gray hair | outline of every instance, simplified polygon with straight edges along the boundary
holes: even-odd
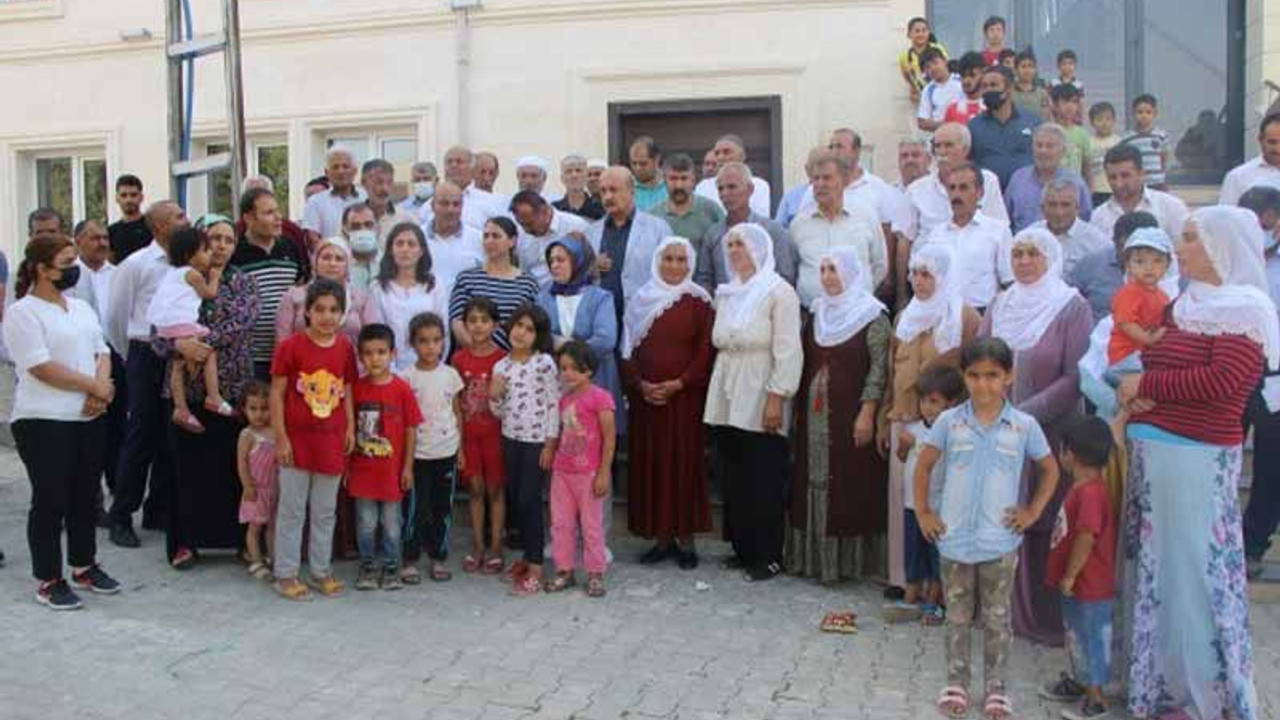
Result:
[[[435,164],[430,161],[421,161],[413,163],[411,167],[411,172],[423,172],[438,177],[438,170]]]
[[[1054,123],[1043,123],[1036,128],[1033,134],[1033,140],[1046,134],[1052,135],[1058,139],[1061,144],[1065,147],[1067,140],[1065,129],[1061,125]]]
[[[1070,178],[1056,178],[1046,184],[1041,193],[1041,199],[1042,203],[1048,199],[1051,194],[1060,192],[1067,193],[1078,205],[1078,198],[1079,188]]]
[[[849,159],[837,153],[830,151],[826,151],[816,157],[813,162],[812,166],[815,170],[827,164],[834,164],[841,175],[847,177],[852,171],[852,165]]]
[[[562,170],[571,165],[579,165],[586,166],[588,163],[587,159],[583,156],[578,154],[570,154],[563,157],[560,164]]]
[[[943,124],[935,133],[935,137],[940,134],[945,130],[949,129],[955,132],[958,136],[961,144],[970,148],[972,147],[972,135],[968,128],[965,124],[949,122]]]
[[[927,151],[929,148],[929,142],[926,138],[915,135],[900,138],[898,145],[899,149],[910,146],[914,146],[919,147]]]
[[[260,187],[272,192],[274,192],[274,182],[270,177],[260,174],[255,174],[244,177],[240,189],[240,194],[242,195],[249,190],[256,187]]]
[[[339,145],[335,145],[325,152],[324,161],[326,168],[332,160],[339,156],[345,156],[354,166],[355,162],[355,155],[349,148]]]
[[[736,171],[741,172],[748,182],[752,181],[753,175],[748,165],[742,162],[730,161],[720,168],[716,176],[717,180],[724,177],[727,172],[732,171]]]

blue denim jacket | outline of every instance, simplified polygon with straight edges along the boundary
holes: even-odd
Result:
[[[1022,471],[1027,458],[1039,461],[1050,454],[1047,438],[1035,419],[1006,402],[997,422],[985,427],[975,418],[971,400],[945,412],[939,417],[924,442],[940,450],[945,469],[940,507],[934,509],[946,526],[946,532],[938,541],[938,550],[945,559],[955,562],[973,564],[993,560],[1017,549],[1023,537],[1004,526],[1006,510],[1019,504]]]

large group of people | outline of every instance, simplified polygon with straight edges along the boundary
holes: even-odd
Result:
[[[57,610],[82,606],[75,590],[114,594],[121,586],[97,563],[95,522],[123,549],[142,545],[132,522],[164,532],[167,562],[186,571],[210,548],[241,551],[250,574],[294,601],[344,593],[332,557],[357,555],[359,591],[451,579],[451,542],[464,542],[458,569],[506,578],[517,596],[566,591],[583,565],[589,597],[606,595],[614,479],[625,471],[627,530],[654,543],[637,561],[698,567],[696,536],[713,530],[711,489],[718,484],[731,554],[720,563],[756,583],[787,573],[828,583],[870,577],[886,583],[885,620],[946,624],[947,685],[937,700],[942,714],[961,718],[970,711],[970,628],[984,627],[983,718],[1014,717],[1005,671],[1011,635],[1069,648],[1070,669],[1040,694],[1077,705],[1068,717],[1101,717],[1117,688],[1139,717],[1257,718],[1245,579],[1258,571],[1279,517],[1275,410],[1262,378],[1280,369],[1280,262],[1274,252],[1280,205],[1280,115],[1260,122],[1261,156],[1227,175],[1220,205],[1194,211],[1167,191],[1153,97],[1137,98],[1133,136],[1113,137],[1114,109],[1102,102],[1087,111],[1097,135],[1084,133],[1074,54],[1059,56],[1060,78],[1047,90],[1036,79],[1034,53],[1005,53],[1003,20],[987,22],[988,48],[949,65],[945,49],[917,17],[901,64],[925,133],[899,141],[897,184],[861,167],[862,137],[843,127],[805,158],[806,182],[787,190],[773,213],[770,184],[752,173],[741,137],[723,134],[702,158],[664,154],[655,138],[637,137],[626,150],[629,168],[569,154],[560,164],[563,197],[548,196],[549,162],[531,155],[516,161],[517,194],[497,195],[498,157],[461,146],[413,167],[406,198],[394,200],[395,167],[332,147],[296,226],[285,218],[267,177],[246,179],[237,222],[213,213],[191,221],[175,201],[145,202],[138,177],[118,177],[119,222],[84,221],[69,230],[49,208],[35,210],[2,331],[18,377],[11,427],[33,489],[27,532],[39,601]],[[1245,426],[1256,425],[1254,493],[1242,523],[1237,501]],[[469,538],[450,527],[458,484],[468,493]]]

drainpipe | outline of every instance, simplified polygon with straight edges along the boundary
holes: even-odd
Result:
[[[456,93],[457,123],[457,142],[464,146],[468,146],[469,134],[469,82],[471,58],[470,49],[470,11],[482,8],[482,0],[450,0],[450,7],[455,16]]]

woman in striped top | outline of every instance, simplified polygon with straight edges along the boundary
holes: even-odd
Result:
[[[1243,444],[1242,415],[1266,367],[1280,368],[1280,322],[1267,290],[1261,231],[1253,214],[1240,208],[1220,206],[1198,210],[1184,228],[1183,240],[1176,251],[1182,274],[1192,282],[1166,315],[1164,339],[1143,353],[1144,373],[1123,378],[1118,397],[1133,414],[1127,432],[1131,449],[1122,538],[1122,624],[1115,629],[1123,652],[1112,667],[1128,668],[1128,710],[1140,718],[1178,711],[1191,717],[1253,720],[1257,715],[1241,521],[1237,500]]]
[[[507,217],[495,217],[487,221],[483,233],[484,266],[463,271],[457,275],[449,301],[449,317],[453,335],[460,347],[470,347],[471,342],[463,318],[463,310],[473,297],[486,297],[494,302],[498,310],[497,326],[493,334],[493,340],[504,351],[510,350],[506,324],[514,311],[523,305],[536,303],[540,287],[535,279],[514,265],[514,250],[517,233],[516,225]]]
[[[432,261],[422,228],[415,222],[405,222],[395,225],[388,235],[376,282],[372,289],[372,299],[385,323],[394,330],[396,343],[393,370],[401,375],[414,364],[416,357],[409,338],[409,324],[413,317],[424,312],[432,312],[443,315],[448,301],[432,272]]]

